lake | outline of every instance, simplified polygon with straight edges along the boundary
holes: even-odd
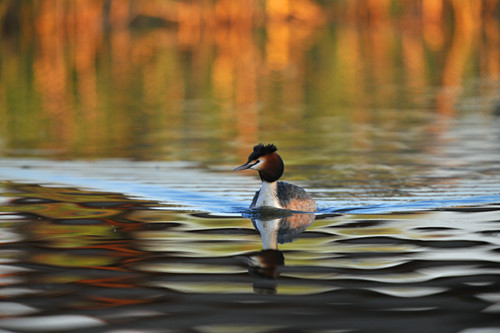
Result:
[[[0,319],[0,332],[442,332],[487,333],[500,332],[500,25],[498,1],[337,1],[331,4],[313,1],[202,2],[174,1],[115,1],[69,2],[52,0],[32,2],[7,1],[0,5],[2,44],[0,51]],[[230,171],[245,162],[254,144],[275,142],[285,163],[284,180],[304,187],[318,202],[316,214],[269,210],[247,210],[260,181],[255,173]]]

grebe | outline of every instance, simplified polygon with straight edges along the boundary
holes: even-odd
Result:
[[[236,168],[232,171],[237,171],[249,169],[257,170],[262,181],[262,186],[260,190],[256,192],[249,209],[260,207],[270,207],[307,212],[315,212],[317,208],[316,202],[306,193],[304,189],[298,186],[284,182],[278,181],[284,171],[284,164],[280,156],[276,153],[277,147],[273,144],[264,145],[260,144],[254,146],[253,151],[249,156],[247,163]]]

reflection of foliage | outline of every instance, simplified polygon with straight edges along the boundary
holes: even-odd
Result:
[[[121,195],[112,193],[100,193],[93,191],[88,191],[74,188],[58,187],[45,187],[34,185],[30,185],[10,184],[6,182],[1,184],[9,189],[9,187],[14,191],[11,193],[2,193],[2,195],[7,197],[10,196],[20,198],[34,198],[39,201],[45,199],[53,201],[59,201],[67,203],[90,202],[127,202],[134,203],[138,201],[126,198]]]
[[[33,213],[50,218],[100,218],[115,215],[117,211],[106,209],[96,210],[96,208],[87,208],[80,205],[69,203],[51,203],[47,204],[28,204],[16,207],[6,206],[0,206],[0,210],[7,212],[10,211],[26,213]]]
[[[33,216],[37,216],[24,231],[24,236],[55,248],[74,248],[90,246],[94,246],[105,241],[118,239],[123,236],[117,231],[118,223],[114,223],[112,219],[120,216],[123,212],[119,205],[133,201],[115,194],[99,193],[61,187],[43,187],[35,185],[21,185],[9,183],[4,183],[3,185],[10,190],[1,194],[11,199],[0,206],[0,211]]]
[[[101,194],[69,188],[46,187],[27,185],[9,185],[7,182],[5,185],[13,189],[13,193],[1,193],[6,197],[15,197],[14,201],[15,205],[10,204],[0,206],[0,210],[6,212],[12,211],[19,213],[32,213],[43,217],[56,219],[95,218],[101,218],[113,216],[119,213],[120,210],[106,208],[111,201],[122,203],[127,201],[132,202],[130,199],[119,199],[114,195],[107,193]],[[83,204],[86,203],[96,203],[101,202],[101,207],[87,207]]]
[[[122,235],[116,231],[113,225],[82,225],[78,226],[53,224],[48,222],[42,223],[31,224],[29,232],[36,240],[50,243],[51,247],[64,248],[69,248],[85,246],[91,246],[104,240],[105,241],[122,238]]]
[[[90,256],[77,255],[66,253],[46,253],[42,254],[35,255],[30,259],[34,262],[41,264],[49,264],[53,266],[72,267],[80,267],[103,266],[110,265],[116,261],[116,258],[109,256],[98,255]]]
[[[140,210],[133,210],[140,207],[146,213],[149,202],[131,199],[119,194],[87,191],[63,187],[47,187],[6,182],[1,184],[3,190],[0,195],[5,199],[0,206],[0,212],[10,214],[4,216],[17,216],[12,223],[2,223],[0,232],[10,231],[14,237],[2,241],[13,243],[23,239],[23,247],[22,261],[37,267],[52,267],[56,272],[37,275],[35,279],[44,283],[57,283],[77,282],[89,285],[123,288],[130,287],[130,276],[120,272],[126,272],[124,265],[141,260],[143,252],[135,248],[130,233],[143,227],[145,223],[141,221],[135,221],[134,217],[141,217]],[[103,276],[90,273],[84,269],[101,270],[107,271]],[[127,303],[126,299],[115,301],[120,304]],[[64,268],[63,272],[58,270]]]
[[[51,154],[87,156],[132,156],[142,158],[192,159],[194,148],[197,158],[222,160],[225,156],[221,147],[236,138],[244,144],[251,144],[270,133],[279,130],[282,141],[297,140],[305,146],[336,146],[348,143],[352,148],[382,151],[388,147],[366,146],[377,138],[362,136],[355,129],[368,124],[380,125],[386,133],[393,133],[395,129],[405,129],[416,122],[425,122],[421,112],[386,110],[396,107],[404,109],[428,105],[415,99],[430,86],[460,87],[464,78],[477,76],[498,78],[500,39],[498,28],[498,1],[452,0],[393,1],[348,1],[320,2],[309,0],[287,1],[232,1],[220,0],[211,2],[104,0],[88,1],[3,1],[0,5],[0,26],[4,37],[0,55],[0,129],[7,153],[29,155],[33,149]],[[458,92],[452,89],[436,96],[436,107],[440,112],[451,114]],[[353,128],[351,136],[334,136],[339,128]],[[283,125],[284,111],[288,121]],[[408,142],[419,142],[411,137]]]

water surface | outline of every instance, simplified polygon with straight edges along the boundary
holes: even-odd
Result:
[[[5,159],[0,170],[3,179],[1,208],[3,291],[3,317],[0,327],[18,332],[60,331],[93,332],[133,329],[143,332],[191,330],[202,332],[226,330],[259,332],[353,330],[382,332],[412,324],[420,331],[457,332],[472,328],[498,327],[500,266],[499,194],[475,195],[459,184],[444,187],[424,200],[418,189],[407,188],[408,195],[376,198],[359,190],[364,186],[352,186],[353,197],[340,200],[330,195],[330,188],[309,184],[320,205],[318,214],[294,214],[279,212],[251,212],[246,209],[259,180],[219,170],[205,170],[186,162],[135,162],[122,160],[53,162],[28,159]]]
[[[42,0],[0,2],[0,315],[1,332],[336,332],[436,332],[487,333],[500,331],[500,35],[498,1],[293,1],[162,1],[98,0],[90,2]],[[286,164],[284,180],[304,186],[318,202],[317,214],[295,214],[279,211],[248,211],[249,202],[261,183],[255,174],[230,172],[244,161],[257,142],[275,143]]]

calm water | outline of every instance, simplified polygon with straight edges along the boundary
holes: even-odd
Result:
[[[0,332],[207,332],[425,332],[500,333],[500,12],[496,1],[336,1],[331,4],[303,1],[228,2],[98,0],[90,2],[43,0],[32,2],[3,1],[0,6],[0,286]],[[231,173],[245,159],[256,142],[275,142],[286,165],[284,180],[304,186],[319,203],[317,214],[246,210],[261,181],[252,173]]]

